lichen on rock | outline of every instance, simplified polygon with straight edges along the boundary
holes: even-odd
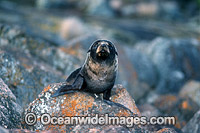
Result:
[[[87,124],[83,126],[81,125],[54,125],[50,124],[48,125],[44,125],[40,122],[42,114],[46,113],[50,114],[51,117],[56,116],[54,117],[64,116],[62,117],[83,116],[90,116],[92,117],[97,115],[98,113],[98,116],[105,116],[105,114],[108,114],[108,116],[115,116],[119,117],[122,116],[126,117],[131,116],[137,116],[141,115],[134,101],[130,96],[126,90],[125,88],[124,88],[120,85],[115,86],[112,92],[112,96],[111,99],[112,101],[103,100],[100,96],[96,97],[92,94],[85,92],[76,92],[52,98],[51,95],[60,87],[66,83],[55,83],[57,84],[52,84],[46,87],[39,95],[37,99],[32,102],[24,112],[24,117],[27,113],[31,112],[35,113],[37,117],[37,121],[35,125],[31,126],[26,125],[23,121],[23,125],[27,128],[34,131],[54,130],[61,131],[77,131],[77,129],[81,129],[85,131],[87,131],[90,129],[104,130],[109,125],[97,125]],[[126,129],[129,130],[142,130],[138,126],[134,126],[130,129]],[[128,101],[130,102],[125,102]]]

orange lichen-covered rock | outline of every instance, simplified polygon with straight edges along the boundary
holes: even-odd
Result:
[[[170,128],[164,128],[162,129],[161,129],[155,133],[177,133],[174,129]]]
[[[111,96],[112,94],[111,99],[111,101],[122,104],[123,105],[128,108],[135,114],[139,115],[139,116],[141,115],[140,112],[137,107],[135,103],[134,99],[132,99],[132,98],[126,89],[127,88],[125,88],[121,85],[117,85],[112,89]]]
[[[199,108],[198,104],[194,102],[191,98],[187,97],[178,97],[174,95],[169,94],[167,95],[163,95],[158,98],[154,103],[155,107],[156,107],[162,112],[165,114],[172,116],[175,116],[176,120],[176,122],[175,127],[180,129],[181,128],[190,120],[195,113],[196,112],[197,112]]]
[[[25,111],[24,116],[25,120],[23,123],[24,127],[34,131],[55,130],[60,132],[73,131],[90,131],[91,129],[101,131],[108,128],[105,128],[109,125],[107,124],[94,125],[90,124],[84,124],[83,126],[79,123],[68,121],[67,120],[75,116],[80,116],[86,118],[87,116],[91,116],[91,118],[103,116],[107,115],[110,116],[115,116],[119,117],[123,116],[125,117],[134,116],[138,116],[140,113],[135,104],[133,99],[129,95],[126,90],[126,89],[119,85],[114,88],[112,92],[112,96],[111,99],[115,102],[104,100],[100,96],[95,96],[94,94],[83,92],[76,92],[52,98],[51,96],[57,89],[61,87],[65,83],[58,83],[56,84],[52,84],[46,87],[41,93],[36,100],[31,103]],[[44,120],[42,115],[47,114],[52,117],[57,118],[61,116],[63,117],[62,123],[50,124],[46,124],[42,123],[42,120],[47,121],[47,116]],[[26,117],[30,112],[35,114],[36,118],[36,122],[31,126],[27,125]],[[134,126],[129,130],[141,130],[139,126]],[[58,119],[55,121],[58,122]]]
[[[200,99],[199,101],[200,95],[200,82],[198,81],[191,80],[191,81],[186,82],[185,85],[184,85],[179,93],[180,96],[183,97],[188,97],[190,98],[200,106]]]

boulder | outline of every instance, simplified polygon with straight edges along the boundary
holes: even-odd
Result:
[[[181,97],[188,97],[190,98],[200,106],[200,99],[199,101],[200,95],[200,82],[196,81],[189,81],[185,83],[185,84],[182,88],[179,94]]]
[[[50,83],[62,80],[62,78],[57,76],[56,75],[49,72],[47,72],[38,68],[39,67],[29,68],[29,65],[24,64],[23,65],[13,57],[13,56],[6,52],[2,51],[0,51],[0,76],[9,87],[17,98],[16,102],[23,107],[27,106],[28,104],[29,103],[35,99],[36,97],[41,91],[44,86]]]
[[[177,133],[174,129],[170,128],[164,128],[162,129],[161,129],[155,133]]]
[[[80,66],[80,60],[73,55],[68,51],[63,50],[61,47],[56,47],[52,45],[45,41],[31,37],[22,31],[19,27],[13,26],[4,25],[0,25],[0,36],[1,34],[0,41],[0,49],[1,47],[0,54],[0,76],[13,92],[17,99],[17,103],[21,105],[23,108],[36,98],[37,95],[42,91],[43,87],[51,83],[64,81],[69,74],[74,70]]]
[[[84,126],[80,125],[81,124],[75,125],[55,125],[51,124],[47,125],[44,125],[40,122],[42,114],[47,113],[51,115],[56,117],[61,116],[96,116],[97,113],[99,116],[107,114],[110,116],[137,116],[141,115],[133,100],[125,89],[121,85],[117,85],[112,91],[111,101],[103,100],[101,97],[101,95],[95,96],[92,94],[84,92],[77,92],[63,95],[58,97],[52,98],[51,95],[61,86],[65,83],[58,83],[56,84],[52,84],[46,87],[38,97],[37,99],[30,103],[23,116],[31,112],[36,114],[37,118],[36,124],[32,126],[28,126],[24,121],[23,123],[24,127],[33,131],[55,130],[60,131],[81,131],[85,132],[90,131],[96,131],[111,130],[112,128],[105,124],[104,125],[100,125],[84,124]],[[118,126],[113,130],[135,131],[141,131],[142,129],[135,125],[131,128],[124,127]]]
[[[48,42],[38,38],[33,38],[26,34],[23,30],[16,26],[2,25],[1,23],[0,28],[0,36],[1,34],[0,43],[0,47],[4,48],[5,46],[7,50],[11,49],[11,50],[15,49],[17,52],[20,51],[24,52],[24,54],[33,56],[35,61],[38,62],[42,61],[46,64],[50,65],[51,66],[55,69],[67,75],[77,68],[76,64],[78,66],[80,61],[75,57],[57,47]]]
[[[124,47],[117,44],[116,46],[117,46],[119,57],[118,55],[119,63],[119,68],[117,80],[116,82],[122,84],[126,87],[131,96],[137,101],[143,97],[150,89],[151,86],[155,85],[157,77],[156,76],[156,71],[154,74],[154,67],[150,60],[144,55],[144,57],[141,53],[134,50],[128,47]],[[137,59],[140,58],[140,60]]]
[[[200,109],[199,111],[195,113],[195,114],[192,118],[182,129],[183,133],[199,133],[200,131]]]
[[[12,92],[0,77],[0,126],[4,127],[5,128],[11,129],[12,128],[21,128],[21,116],[22,110],[21,106],[16,103],[16,98]],[[5,130],[1,129],[0,129],[1,132]]]
[[[131,63],[133,68],[135,68],[136,74],[137,72],[138,81],[143,82],[147,84],[151,87],[156,86],[158,77],[157,76],[157,72],[153,63],[150,58],[139,51],[134,49],[134,47],[132,47],[126,46],[125,48],[124,46],[124,51],[129,59],[130,63]],[[122,56],[124,55],[119,55]]]
[[[154,106],[149,104],[146,104],[138,106],[141,113],[141,116],[146,116],[149,120],[150,118],[151,117],[156,116],[160,116],[161,114],[159,110]]]
[[[74,17],[67,17],[69,18],[65,18],[62,22],[61,20],[60,29],[60,36],[65,39],[68,40],[78,37],[82,36],[89,33],[91,31],[88,26],[79,19],[80,18]],[[76,29],[73,28],[76,27]]]
[[[163,93],[173,92],[174,93],[179,91],[182,86],[187,80],[191,79],[200,80],[200,74],[199,70],[200,66],[200,59],[199,61],[200,52],[199,47],[200,49],[200,44],[197,40],[193,39],[173,39],[161,38],[157,38],[150,43],[144,43],[136,45],[135,48],[139,50],[145,54],[148,55],[154,64],[158,72],[159,81],[157,87],[156,87],[158,92]]]
[[[162,114],[162,115],[175,116],[176,120],[175,128],[181,129],[184,125],[185,126],[188,121],[192,118],[196,111],[197,112],[199,108],[199,107],[193,100],[187,97],[178,97],[175,95],[169,94],[167,95],[162,95],[158,98],[155,100],[154,105]]]
[[[109,3],[109,1],[105,0],[95,0],[97,1],[89,0],[85,0],[84,3],[81,3],[86,5],[86,10],[88,14],[100,16],[109,17],[113,17],[115,14],[114,10],[112,9]]]
[[[9,133],[9,130],[4,128],[1,126],[0,127],[0,132],[3,133]]]

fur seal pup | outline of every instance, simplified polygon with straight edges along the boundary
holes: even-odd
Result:
[[[70,74],[66,81],[66,82],[70,84],[68,85],[63,86],[56,91],[51,97],[55,97],[69,93],[71,93],[77,91],[82,91],[94,93],[96,94],[103,93],[103,98],[107,100],[109,100],[109,99],[111,95],[111,89],[113,88],[115,81],[118,68],[118,55],[117,51],[115,47],[110,41],[104,40],[96,40],[90,47],[87,53],[87,56],[85,62],[82,67],[79,68]]]

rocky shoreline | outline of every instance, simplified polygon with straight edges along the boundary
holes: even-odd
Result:
[[[70,3],[73,8],[67,7],[68,10],[64,10],[68,1],[60,0],[64,9],[61,10],[60,4],[52,0],[49,4],[42,3],[38,0],[36,4],[37,8],[31,5],[20,5],[12,1],[8,1],[0,2],[0,132],[35,132],[39,131],[52,132],[56,131],[61,132],[76,132],[80,131],[85,132],[151,132],[164,133],[171,132],[196,133],[200,132],[200,125],[199,121],[200,113],[200,74],[199,70],[200,66],[200,35],[198,23],[194,18],[198,17],[198,11],[188,14],[192,18],[186,20],[180,12],[181,8],[177,8],[179,3],[167,3],[173,5],[174,12],[167,12],[167,6],[160,3],[152,2],[146,3],[138,2],[129,4],[129,0],[121,4],[113,0],[108,3],[104,0],[98,0],[99,2],[88,5],[74,1]],[[80,92],[69,94],[54,98],[50,97],[59,86],[63,85],[65,80],[73,70],[77,69],[83,63],[88,49],[92,42],[101,38],[110,40],[116,45],[119,55],[119,69],[116,83],[113,89],[111,98],[114,103],[107,101],[88,93]],[[29,126],[24,122],[25,115],[29,112],[34,112],[39,120],[44,112],[56,117],[61,116],[83,116],[99,114],[107,114],[118,117],[123,116],[145,116],[149,118],[153,116],[175,116],[176,120],[176,125],[148,125],[142,126],[135,125],[131,128],[121,125],[92,125],[88,124],[84,125],[42,125],[38,120],[34,126]],[[104,12],[99,12],[98,6],[105,8]],[[142,6],[146,8],[152,10],[142,10]],[[174,17],[178,19],[172,23]],[[135,7],[133,12],[131,7]],[[161,13],[165,16],[160,17]],[[184,18],[185,23],[181,22]]]

